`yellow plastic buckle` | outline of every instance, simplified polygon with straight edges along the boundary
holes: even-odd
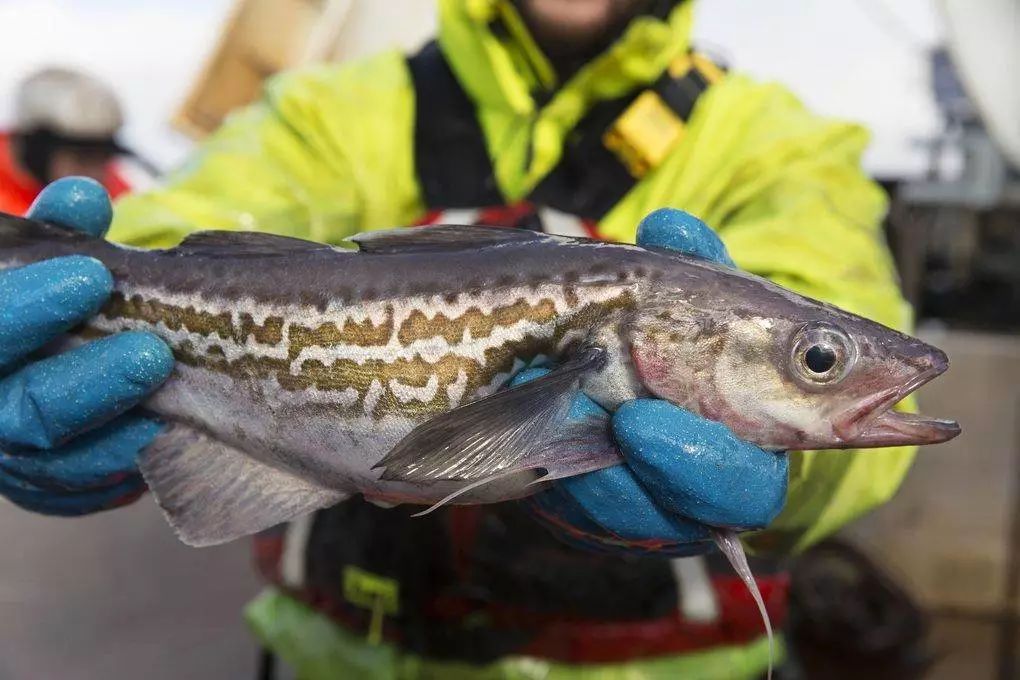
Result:
[[[349,564],[343,571],[343,591],[345,599],[355,606],[372,611],[367,639],[370,644],[377,645],[382,642],[383,622],[386,615],[396,615],[399,611],[399,583],[395,580],[377,575]]]
[[[682,54],[673,60],[668,67],[668,72],[673,79],[683,78],[693,66],[709,84],[714,84],[725,76],[725,71],[705,55],[697,52]]]
[[[603,135],[603,144],[618,157],[633,177],[640,179],[661,162],[681,139],[685,130],[685,124],[657,93],[647,89],[636,98]]]

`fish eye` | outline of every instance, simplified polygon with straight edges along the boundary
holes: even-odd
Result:
[[[804,325],[795,335],[791,355],[791,363],[795,375],[810,385],[826,385],[833,384],[843,379],[849,372],[856,360],[856,346],[848,335],[839,327],[827,322],[815,322]]]
[[[834,367],[837,357],[835,350],[828,346],[820,344],[817,344],[810,347],[805,354],[805,364],[810,371],[817,374],[822,374],[826,373]]]

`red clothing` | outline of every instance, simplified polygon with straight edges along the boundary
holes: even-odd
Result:
[[[9,133],[0,133],[0,212],[22,215],[26,212],[43,187],[36,179],[20,168],[14,156]],[[119,173],[110,166],[103,184],[112,197],[125,193],[130,187]]]

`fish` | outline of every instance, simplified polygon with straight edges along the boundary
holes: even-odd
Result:
[[[177,362],[171,378],[142,405],[168,425],[138,461],[142,474],[179,538],[194,546],[218,544],[292,519],[359,493],[377,504],[487,503],[525,497],[559,479],[618,464],[622,459],[609,434],[608,417],[567,423],[567,411],[579,389],[609,411],[637,397],[658,397],[729,427],[736,435],[769,450],[861,448],[944,442],[960,433],[956,422],[898,412],[893,405],[948,369],[947,355],[933,346],[870,320],[797,294],[760,277],[677,251],[492,227],[446,225],[361,233],[339,246],[261,233],[213,231],[194,233],[173,249],[145,250],[125,247],[51,224],[4,215],[0,220],[0,266],[10,268],[57,256],[84,255],[99,259],[114,274],[114,293],[97,315],[73,333],[78,342],[132,329],[153,332],[170,346]],[[749,574],[733,527],[718,527],[715,539],[740,573]],[[554,368],[539,379],[508,389],[512,377],[526,367],[545,363]]]

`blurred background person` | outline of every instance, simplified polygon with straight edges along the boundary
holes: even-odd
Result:
[[[15,93],[14,120],[10,131],[0,132],[0,211],[18,214],[24,213],[47,183],[65,176],[85,176],[100,182],[114,198],[128,190],[128,183],[112,162],[116,157],[129,152],[117,142],[117,135],[124,123],[122,108],[114,91],[105,83],[85,73],[67,68],[50,67],[33,73],[22,82]]]

